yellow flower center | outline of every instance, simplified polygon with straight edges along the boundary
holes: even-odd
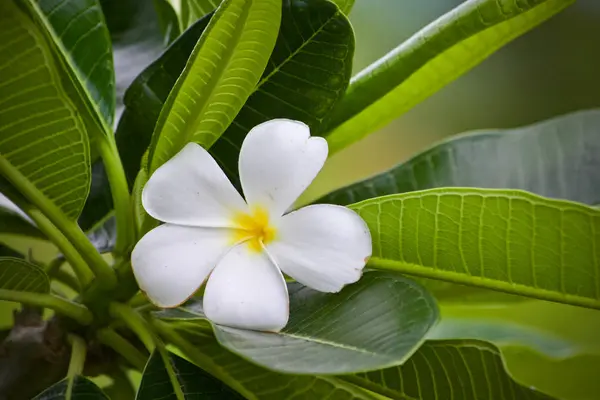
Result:
[[[241,241],[248,241],[250,249],[258,252],[262,251],[262,244],[266,244],[274,239],[276,231],[273,226],[269,225],[269,216],[266,210],[259,207],[255,207],[250,214],[243,213],[239,213],[234,216],[234,222],[239,228],[235,230],[233,241],[238,244]]]

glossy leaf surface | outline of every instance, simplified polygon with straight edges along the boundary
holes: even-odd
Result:
[[[327,294],[318,292],[296,283],[289,284],[290,302],[290,319],[287,326],[279,333],[266,333],[236,329],[215,325],[215,334],[220,343],[230,350],[267,368],[288,373],[315,374],[337,374],[376,369],[404,362],[420,345],[428,331],[437,320],[437,308],[435,302],[424,289],[413,282],[396,274],[369,272],[360,281],[345,288],[338,294]],[[204,317],[194,305],[174,312],[187,312],[191,315],[180,314],[179,318],[185,318],[195,314],[198,318]],[[172,318],[173,314],[167,310],[166,315]]]
[[[562,116],[528,126],[514,129],[477,131],[448,139],[417,155],[411,159],[383,173],[333,192],[318,201],[344,205],[374,197],[439,187],[472,187],[518,189],[529,191],[543,196],[571,200],[592,205],[600,202],[600,140],[600,110],[587,110]]]
[[[383,126],[478,64],[505,44],[533,28],[571,4],[575,0],[524,0],[520,2],[492,0],[468,0],[427,26],[379,60],[354,77],[344,98],[336,107],[328,125],[330,152],[334,153]]]
[[[367,222],[373,237],[373,256],[369,263],[371,267],[397,271],[547,300],[600,309],[600,210],[576,203],[549,199],[520,191],[451,188],[423,191],[371,199],[350,206]]]
[[[151,356],[145,368],[136,398],[138,400],[174,399],[179,400],[195,399],[218,400],[239,400],[244,399],[219,381],[188,361],[174,354],[165,352],[165,359],[156,350]],[[169,367],[165,367],[165,362],[170,363]]]
[[[218,9],[196,45],[182,73],[171,91],[158,119],[149,154],[149,172],[151,173],[181,150],[189,142],[195,142],[207,148],[215,142],[229,125],[247,99],[263,72],[275,44],[281,18],[281,0],[225,0]]]
[[[0,49],[0,67],[2,71],[0,78],[0,159],[5,175],[9,169],[22,182],[30,182],[39,194],[55,204],[69,217],[75,219],[81,211],[90,186],[89,145],[84,126],[74,105],[65,92],[56,64],[42,34],[26,14],[11,1],[0,2],[0,39],[4,44]]]
[[[0,289],[44,293],[48,293],[50,289],[50,282],[48,276],[39,266],[18,258],[8,257],[0,257]]]
[[[32,9],[40,11],[39,17],[43,19],[46,29],[52,30],[52,36],[60,42],[59,46],[69,60],[77,76],[76,80],[80,80],[85,91],[82,95],[89,98],[92,104],[109,126],[113,123],[115,108],[115,80],[111,42],[103,13],[98,0],[26,0],[38,5]]]
[[[390,398],[401,399],[435,400],[440,399],[457,400],[480,399],[517,400],[540,399],[552,400],[552,397],[517,383],[506,372],[499,350],[494,346],[483,341],[465,340],[463,341],[427,341],[404,365],[350,377],[349,381]]]

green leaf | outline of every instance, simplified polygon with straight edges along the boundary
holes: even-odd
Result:
[[[339,8],[345,15],[349,15],[350,12],[354,5],[355,1],[356,0],[332,0],[332,2],[336,4]]]
[[[354,77],[346,95],[334,110],[328,128],[330,132],[327,137],[330,153],[334,153],[383,126],[478,64],[502,46],[538,25],[571,4],[575,0],[524,0],[520,2],[492,0],[469,0],[432,23]]]
[[[215,334],[220,343],[231,351],[269,369],[288,373],[309,374],[338,374],[377,369],[403,363],[420,345],[428,331],[437,321],[437,308],[435,302],[426,291],[412,281],[395,274],[371,272],[365,274],[359,282],[346,287],[339,294],[324,294],[294,283],[288,285],[290,296],[290,319],[286,327],[279,333],[267,333],[243,330],[215,325]],[[177,312],[185,311],[202,316],[193,305]]]
[[[221,2],[220,0],[190,0],[186,1],[168,0],[175,10],[179,18],[180,29],[183,31],[193,24],[199,19],[215,10]]]
[[[524,192],[507,190],[454,188],[450,189],[436,189],[371,199],[350,206],[368,223],[373,239],[373,256],[369,262],[370,267],[401,272],[414,275],[484,288],[546,300],[600,309],[600,210],[572,202],[548,199]]]
[[[23,12],[11,1],[2,1],[0,5],[0,39],[4,44],[0,49],[0,67],[2,71],[0,78],[0,101],[2,108],[0,115],[0,173],[12,176],[12,181],[17,180],[35,186],[36,194],[44,202],[51,201],[69,217],[75,219],[81,211],[90,186],[89,155],[89,146],[84,126],[78,116],[78,111],[67,96],[54,60],[42,34]],[[0,180],[0,188],[6,189],[7,183]]]
[[[343,95],[350,79],[354,52],[354,36],[352,28],[346,17],[331,2],[322,0],[313,0],[309,2],[297,0],[285,0],[282,15],[282,23],[277,42],[263,76],[239,114],[223,135],[209,150],[233,182],[239,183],[237,167],[241,145],[248,131],[258,124],[276,118],[284,118],[301,121],[310,126],[312,135],[322,134],[322,125],[335,105]]]
[[[10,209],[4,208],[2,204],[0,204],[0,234],[9,234],[30,237],[34,238],[45,239],[45,237],[29,219],[18,213]]]
[[[11,247],[0,241],[0,257],[2,257],[23,258],[25,256],[19,252]]]
[[[73,380],[71,388],[69,388],[69,379],[65,379],[55,384],[36,396],[33,400],[104,400],[109,400],[109,398],[103,393],[101,389],[88,379],[82,376],[75,376]]]
[[[195,322],[178,322],[169,325],[176,328],[176,332],[185,340],[186,344],[185,348],[174,342],[191,360],[207,370],[251,400],[278,400],[285,399],[308,400],[320,399],[337,400],[375,400],[380,398],[334,376],[296,375],[284,374],[268,370],[251,363],[221,347],[214,337],[205,335],[197,327]]]
[[[44,293],[50,292],[50,282],[49,278],[42,268],[36,265],[21,259],[12,257],[0,257],[0,289]]]
[[[97,111],[108,125],[112,125],[115,109],[115,80],[110,37],[100,5],[98,0],[26,0],[30,5],[35,17],[48,31],[56,46],[56,51],[67,61],[73,72],[71,76],[74,82],[80,86],[82,99],[88,100],[92,110]]]
[[[136,398],[137,400],[174,399],[178,400],[193,399],[219,400],[242,399],[240,395],[234,392],[221,382],[188,361],[174,354],[166,352],[164,359],[159,352],[155,351],[151,356],[145,368]]]
[[[263,72],[275,44],[281,18],[281,0],[225,0],[218,9],[196,45],[182,73],[171,91],[158,119],[149,156],[149,172],[151,173],[181,150],[185,144],[192,141],[209,148],[227,128],[248,98]]]
[[[519,384],[510,377],[504,366],[500,352],[495,346],[481,341],[466,340],[462,341],[427,341],[404,365],[349,377],[348,381],[390,398],[403,399],[435,400],[440,399],[512,399],[516,400],[535,399],[552,399],[552,397]]]
[[[600,152],[600,110],[590,110],[572,113],[528,126],[514,129],[478,131],[450,138],[417,155],[406,162],[378,175],[338,190],[320,199],[319,202],[345,205],[373,197],[439,187],[471,187],[521,189],[547,197],[560,198],[593,205],[600,202],[600,165],[597,156]]]

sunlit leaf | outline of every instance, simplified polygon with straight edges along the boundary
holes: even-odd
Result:
[[[49,292],[50,288],[50,282],[46,273],[38,266],[18,258],[8,257],[0,257],[0,289],[23,291],[43,293]]]
[[[419,347],[428,331],[437,320],[437,308],[434,301],[427,292],[413,282],[395,274],[373,272],[365,274],[359,282],[346,287],[338,294],[327,294],[315,291],[296,283],[289,284],[290,302],[290,319],[287,326],[279,333],[264,333],[237,329],[215,325],[215,334],[220,343],[232,351],[258,364],[273,370],[291,373],[336,374],[377,369],[402,363]],[[178,311],[180,318],[187,319],[185,312],[203,317],[200,311],[193,305]],[[172,310],[161,314],[173,318]]]
[[[424,277],[438,279],[552,301],[600,309],[600,210],[571,202],[548,199],[521,191],[449,188],[423,191],[371,199],[349,206],[362,216],[370,228],[373,238],[373,256],[368,264],[372,267],[398,271]]]
[[[0,49],[0,108],[0,173],[12,176],[11,180],[34,185],[37,196],[58,206],[68,217],[75,219],[81,211],[90,186],[89,146],[84,125],[78,117],[79,113],[65,92],[56,64],[42,33],[21,9],[11,1],[2,1],[0,5],[0,39],[4,44]],[[7,184],[0,181],[0,187]]]
[[[195,23],[199,19],[215,10],[221,2],[221,0],[188,0],[184,1],[178,0],[167,0],[172,6],[178,16],[180,29],[183,31]]]
[[[480,131],[451,138],[435,145],[426,151],[391,169],[378,175],[335,191],[319,200],[324,203],[347,204],[374,197],[439,187],[472,187],[517,189],[526,190],[543,196],[571,200],[589,204],[597,204],[600,200],[600,148],[600,109],[577,112],[518,129]]]
[[[336,152],[386,124],[478,64],[505,44],[533,28],[571,4],[575,0],[526,0],[520,1],[468,0],[430,24],[375,63],[368,67],[353,78],[346,95],[334,110],[328,128],[330,132],[327,138],[330,145],[330,152]]]
[[[75,376],[72,381],[71,386],[68,379],[63,380],[55,384],[36,396],[33,400],[109,400],[109,398],[103,393],[101,389],[88,379],[82,376]]]
[[[230,389],[224,384],[188,361],[174,354],[166,352],[164,358],[156,350],[149,359],[144,371],[136,399],[142,400],[176,399],[181,400],[196,399],[217,400],[244,399],[242,397]],[[168,367],[165,363],[169,363]]]
[[[74,72],[73,81],[77,83],[81,82],[79,89],[83,90],[81,98],[85,100],[90,100],[88,104],[99,113],[109,126],[112,125],[115,109],[115,80],[110,37],[99,2],[99,0],[24,0],[30,4],[34,15],[46,29],[56,45],[56,51],[62,55],[68,61]]]
[[[221,136],[243,105],[254,88],[263,72],[275,44],[281,18],[281,0],[225,0],[218,9],[196,45],[182,73],[171,91],[158,119],[149,154],[149,172],[151,173],[177,153],[189,142],[195,142],[208,148]]]
[[[348,381],[393,399],[410,399],[429,400],[446,399],[450,400],[483,399],[521,400],[532,399],[542,399],[551,400],[552,397],[517,383],[511,378],[505,369],[500,352],[496,347],[486,342],[470,340],[460,341],[429,341],[424,345],[402,366],[347,377]]]

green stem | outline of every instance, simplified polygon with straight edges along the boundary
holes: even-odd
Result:
[[[59,313],[69,317],[84,325],[89,325],[93,319],[92,313],[84,306],[56,296],[48,294],[0,289],[0,300],[16,302],[34,306],[39,306],[51,309]]]
[[[149,352],[152,353],[155,348],[155,339],[146,322],[137,312],[130,307],[122,303],[112,302],[109,306],[109,312],[112,317],[120,320],[134,332],[142,342]]]
[[[117,237],[114,251],[116,255],[125,255],[134,241],[134,227],[131,209],[129,188],[113,135],[109,135],[98,141],[98,149],[102,158],[110,185],[115,212],[117,227]]]
[[[51,278],[65,285],[74,291],[78,293],[82,290],[79,282],[74,276],[67,272],[61,269],[58,269]]]
[[[58,257],[45,266],[45,272],[50,276],[51,276],[59,270],[61,266],[65,263],[65,259],[61,257]]]
[[[236,379],[232,379],[230,375],[197,347],[178,334],[169,324],[152,317],[151,322],[157,332],[166,340],[178,348],[194,363],[198,366],[237,391],[248,399],[256,397],[251,393],[242,385]],[[207,336],[211,340],[215,340],[211,336]]]
[[[75,335],[70,334],[68,338],[71,345],[71,356],[67,373],[68,383],[66,395],[67,400],[72,398],[72,392],[74,380],[78,375],[82,375],[83,369],[85,364],[86,354],[86,345],[85,341],[81,338]]]
[[[76,275],[82,287],[85,287],[92,282],[94,276],[88,265],[71,243],[41,211],[34,207],[23,205],[23,209],[37,225],[40,230],[58,247],[68,261]],[[50,264],[46,272],[51,272],[59,262],[57,261]]]
[[[101,343],[111,348],[129,362],[133,366],[140,371],[143,370],[149,357],[146,356],[127,340],[112,329],[108,328],[104,328],[97,331],[97,336]]]
[[[577,296],[534,287],[486,278],[444,270],[436,269],[429,267],[376,257],[372,257],[367,263],[367,267],[373,269],[397,272],[415,276],[439,280],[474,287],[481,288],[543,300],[566,304],[593,309],[600,309],[600,302],[596,299]]]
[[[0,173],[8,179],[16,189],[45,215],[54,225],[71,243],[81,256],[87,263],[103,286],[107,288],[111,288],[115,286],[117,282],[115,273],[98,252],[80,229],[76,222],[71,220],[52,202],[15,167],[6,159],[0,155]]]
[[[178,379],[172,364],[171,360],[163,342],[157,338],[156,343],[157,344],[156,348],[160,355],[170,380],[172,386],[174,390],[175,396],[177,400],[185,400],[186,398],[182,390],[182,386]]]

